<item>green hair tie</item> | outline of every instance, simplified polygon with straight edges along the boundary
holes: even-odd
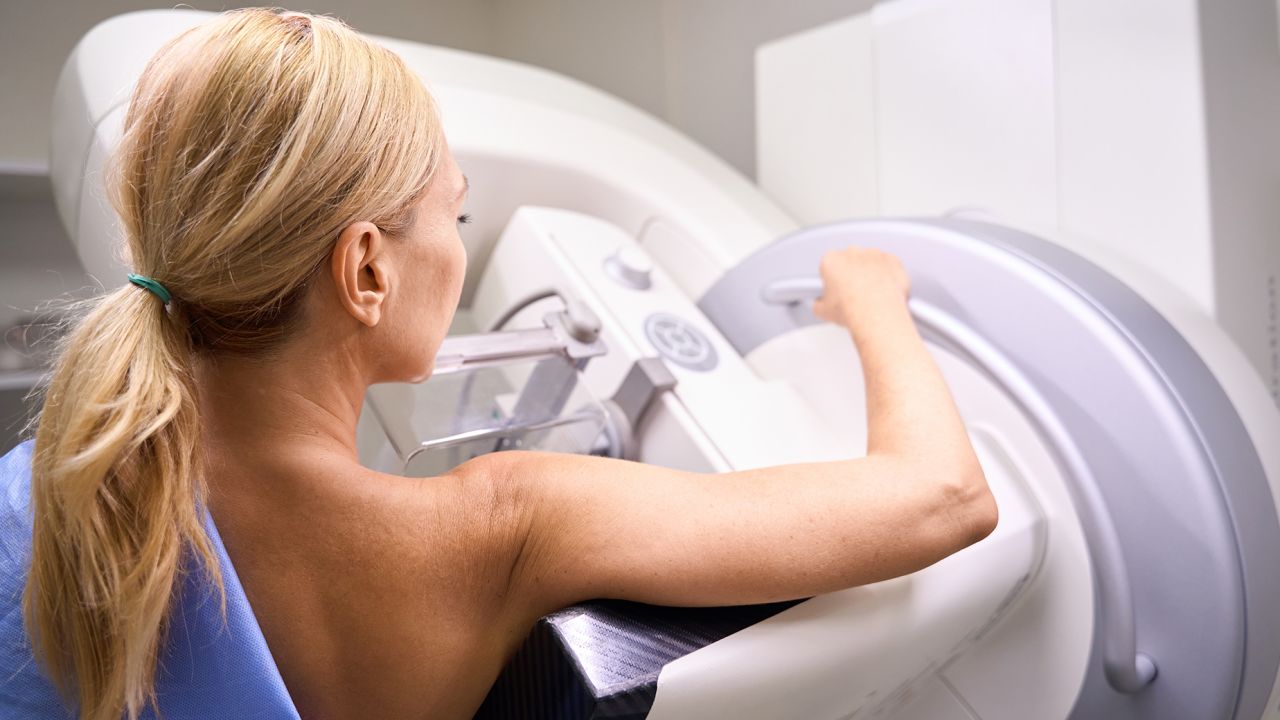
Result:
[[[171,294],[162,284],[155,280],[141,275],[131,273],[127,275],[129,282],[150,292],[160,299],[164,305],[168,305],[171,300]]]

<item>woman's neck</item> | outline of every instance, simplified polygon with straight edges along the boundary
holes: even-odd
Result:
[[[202,359],[197,365],[196,376],[203,429],[210,453],[252,461],[256,458],[288,461],[293,458],[342,458],[357,462],[356,427],[366,387],[359,360],[338,348],[311,348],[300,342],[290,345],[266,360],[223,356]]]

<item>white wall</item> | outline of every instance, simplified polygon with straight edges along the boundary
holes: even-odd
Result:
[[[495,0],[497,17],[494,53],[551,68],[608,90],[673,124],[750,176],[755,175],[754,51],[761,43],[867,10],[874,0],[653,0]]]
[[[552,69],[601,88],[656,115],[663,116],[665,102],[663,45],[660,2],[619,2],[611,0],[495,0],[493,54]]]

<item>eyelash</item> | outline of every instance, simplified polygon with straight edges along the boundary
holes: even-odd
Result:
[[[471,216],[468,212],[457,217],[457,223],[461,225],[462,224],[467,224],[471,222]]]

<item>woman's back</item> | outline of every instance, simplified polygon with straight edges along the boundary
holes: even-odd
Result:
[[[523,637],[512,622],[503,633],[500,596],[487,604],[478,599],[493,592],[480,579],[496,577],[481,566],[449,561],[465,557],[474,562],[485,539],[477,529],[487,522],[456,511],[477,506],[460,479],[431,483],[383,476],[356,468],[356,478],[329,465],[294,473],[260,466],[232,468],[225,465],[208,479],[220,524],[208,525],[222,566],[225,596],[194,566],[179,589],[157,679],[158,707],[165,718],[249,717],[276,720],[298,717],[468,718],[483,697],[502,663]],[[23,624],[21,600],[31,546],[30,461],[33,443],[28,440],[0,459],[0,709],[0,717],[67,718],[63,699],[35,660]]]
[[[482,700],[506,658],[524,637],[518,622],[505,613],[497,563],[501,548],[484,530],[492,524],[474,490],[459,478],[409,479],[379,475],[339,459],[316,459],[301,465],[223,467],[209,477],[211,505],[221,533],[276,662],[302,717],[468,718]]]

